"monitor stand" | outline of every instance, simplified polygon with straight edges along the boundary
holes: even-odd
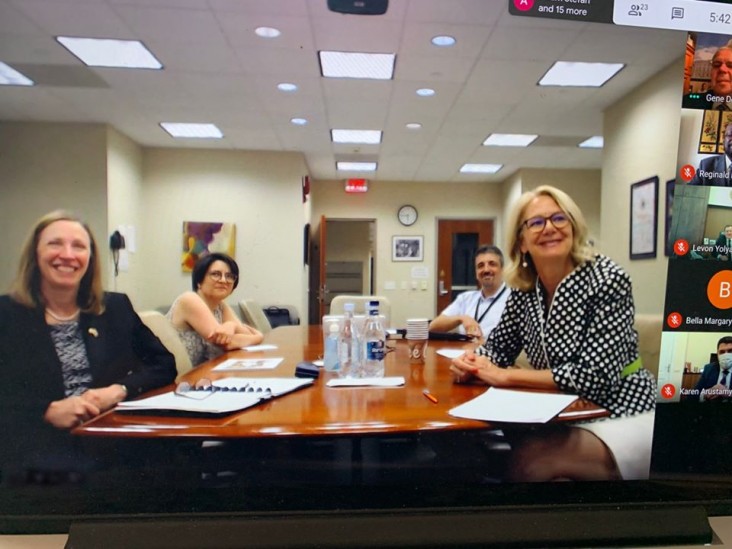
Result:
[[[90,520],[71,523],[66,549],[112,549],[174,547],[178,549],[239,547],[277,549],[300,547],[334,548],[377,547],[461,548],[474,547],[627,546],[711,544],[713,534],[703,506],[661,506],[607,507],[580,507],[558,506],[541,510],[533,508],[505,510],[481,508],[374,511],[333,511],[326,513],[309,513],[226,515],[197,515],[111,520]]]

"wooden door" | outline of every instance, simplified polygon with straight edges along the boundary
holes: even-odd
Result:
[[[485,244],[493,244],[494,232],[494,220],[438,220],[437,308],[435,315],[439,314],[461,292],[477,288],[473,255],[478,247]]]
[[[325,216],[321,216],[319,224],[313,232],[310,247],[309,293],[308,306],[308,320],[309,324],[320,324],[325,311],[325,300],[327,292],[327,288],[325,282],[326,272],[326,268],[325,264],[326,260],[327,225]]]

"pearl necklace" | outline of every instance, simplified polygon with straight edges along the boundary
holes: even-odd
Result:
[[[50,309],[46,308],[45,311],[50,317],[59,322],[68,322],[73,320],[80,314],[80,309],[77,309],[72,315],[65,317],[59,316],[53,313]]]

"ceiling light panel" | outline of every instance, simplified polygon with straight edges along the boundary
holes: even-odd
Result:
[[[488,136],[483,143],[483,146],[519,147],[527,147],[538,138],[538,135],[522,134],[505,134],[495,133]]]
[[[125,68],[163,69],[162,65],[155,57],[140,41],[134,40],[83,38],[59,36],[56,40],[88,66],[98,67]]]
[[[319,55],[321,67],[321,73],[324,77],[345,78],[354,78],[388,80],[393,78],[395,59],[395,54],[348,52],[326,51],[320,51]]]
[[[34,85],[33,81],[3,62],[0,62],[0,85],[30,86]]]
[[[593,136],[579,143],[578,147],[583,148],[593,148],[598,149],[604,147],[604,140],[603,136]]]
[[[372,172],[377,170],[377,162],[357,162],[337,161],[336,166],[337,170],[342,171]]]
[[[204,123],[174,123],[164,122],[159,124],[172,136],[178,138],[216,139],[223,139],[223,134],[218,127],[212,124]]]
[[[460,173],[472,173],[493,174],[498,172],[502,168],[502,164],[488,164],[466,163],[460,169]]]
[[[621,63],[601,63],[571,62],[557,61],[544,75],[538,83],[542,86],[601,87],[625,66]]]
[[[333,129],[331,131],[332,141],[335,143],[347,143],[370,144],[377,144],[381,143],[382,135],[382,131],[376,130],[359,130]]]

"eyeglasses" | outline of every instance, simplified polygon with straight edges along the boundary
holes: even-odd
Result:
[[[228,283],[233,283],[237,280],[237,276],[233,273],[229,272],[224,273],[220,271],[210,271],[208,274],[209,277],[215,281],[220,282],[223,278]]]
[[[559,229],[566,227],[569,223],[569,218],[564,212],[557,212],[549,216],[538,216],[527,219],[522,223],[531,233],[539,233],[543,231],[546,225],[547,220],[551,221],[554,228]]]
[[[272,391],[270,387],[254,386],[250,383],[238,387],[234,386],[214,385],[210,379],[202,378],[192,384],[186,381],[179,382],[173,393],[178,396],[200,400],[206,399],[216,392],[237,392],[256,393],[261,394],[263,398],[268,398],[272,396]]]
[[[713,62],[712,63],[712,67],[715,69],[719,69],[724,65],[728,70],[732,70],[732,61],[723,62],[721,61],[715,61]]]

